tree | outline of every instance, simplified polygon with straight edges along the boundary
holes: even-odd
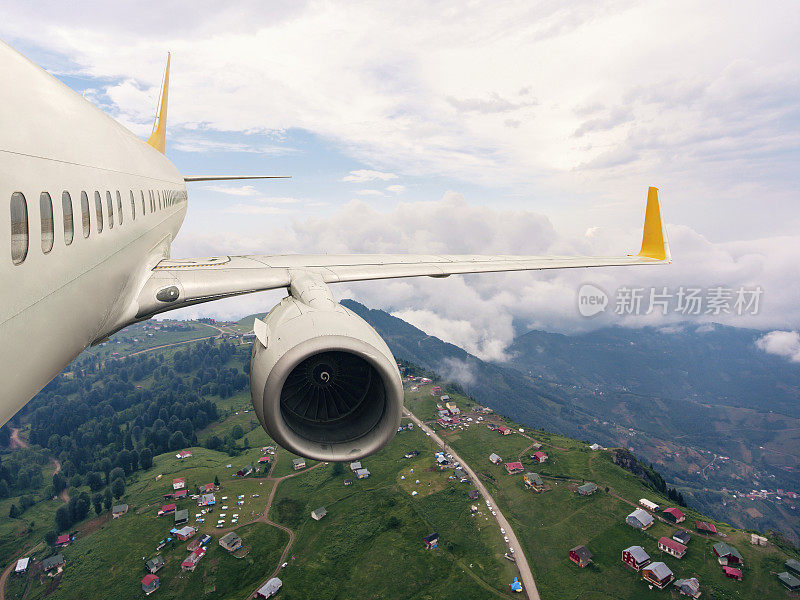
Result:
[[[101,461],[100,466],[101,470],[104,472],[106,479],[106,484],[110,483],[109,475],[112,469],[112,464],[109,458],[106,457]]]
[[[17,505],[12,503],[9,510],[9,518],[13,519],[18,517],[19,515],[19,510],[17,506]]]
[[[92,502],[96,515],[100,515],[103,509],[102,505],[103,503],[103,496],[99,493],[95,493],[92,497]]]
[[[87,474],[86,479],[86,483],[90,488],[92,492],[96,492],[104,487],[104,482],[101,473],[93,471]]]
[[[53,486],[55,491],[54,495],[58,495],[65,489],[66,485],[66,481],[64,477],[61,473],[54,473],[52,478]]]
[[[116,467],[110,471],[110,482],[112,483],[116,480],[121,478],[124,479],[125,475],[125,470],[121,467]]]
[[[152,451],[148,448],[143,448],[139,456],[141,467],[144,470],[151,468],[153,464],[153,458]]]
[[[335,462],[333,465],[332,471],[332,475],[334,476],[338,476],[342,474],[344,472],[344,468],[342,463],[340,462]]]
[[[57,509],[55,516],[55,520],[56,526],[58,531],[63,531],[67,529],[71,526],[72,522],[69,510],[67,506],[63,505]]]
[[[112,507],[112,493],[109,487],[105,489],[103,501],[103,506],[106,511],[110,510]]]
[[[46,532],[44,537],[47,544],[51,546],[55,544],[58,534],[58,532],[54,530],[50,530]]]
[[[176,431],[169,439],[169,450],[177,450],[181,449],[187,445],[187,443],[184,434],[180,431]]]
[[[125,484],[123,479],[115,479],[111,485],[111,491],[115,498],[118,499],[125,493]]]
[[[217,475],[215,473],[214,481],[214,485],[218,487],[220,484],[219,480]]]
[[[75,488],[79,488],[82,484],[82,479],[80,475],[76,474],[70,478],[70,487]]]

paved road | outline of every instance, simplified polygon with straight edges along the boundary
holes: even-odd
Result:
[[[496,519],[500,527],[504,529],[509,540],[509,547],[513,548],[517,567],[519,571],[524,590],[529,600],[541,600],[530,568],[521,546],[511,526],[482,482],[468,464],[431,429],[412,413],[404,407],[404,414],[410,418],[417,426],[430,435],[431,439],[446,452],[450,453],[453,457],[467,473],[485,500],[489,501],[492,506],[492,510],[496,512]]]

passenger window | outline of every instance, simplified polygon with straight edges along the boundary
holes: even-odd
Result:
[[[106,200],[108,216],[108,221],[109,229],[112,229],[114,225],[114,211],[112,197],[110,191],[106,191]]]
[[[17,265],[22,263],[25,259],[28,251],[29,238],[27,205],[26,200],[23,194],[19,192],[12,193],[10,204],[11,228],[11,253],[13,263]]]
[[[62,192],[62,209],[65,245],[69,245],[73,242],[74,236],[73,211],[70,193],[66,190]]]
[[[54,234],[53,211],[52,200],[48,192],[42,192],[40,195],[40,212],[41,234],[41,245],[43,253],[46,254],[52,250],[54,241]]]
[[[118,224],[121,225],[123,224],[123,213],[121,195],[118,189],[116,192],[117,207],[118,217]]]
[[[102,233],[103,229],[103,217],[102,200],[99,191],[95,191],[95,197],[96,219],[96,227],[97,233]]]
[[[88,196],[86,192],[82,190],[81,195],[81,208],[82,222],[83,234],[84,238],[88,238],[90,234],[90,210]]]
[[[157,190],[156,192],[158,200],[158,206],[159,210],[162,210],[163,207],[162,203],[162,199],[161,192]]]
[[[142,214],[146,216],[145,199],[143,190],[140,190],[141,199],[142,209]]]
[[[131,189],[130,194],[130,201],[132,217],[135,221],[136,215],[136,209],[134,193]]]

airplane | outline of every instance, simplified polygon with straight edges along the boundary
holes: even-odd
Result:
[[[252,403],[260,423],[273,440],[295,454],[323,461],[351,461],[370,455],[386,445],[396,433],[402,411],[403,387],[395,358],[380,335],[361,318],[335,301],[329,283],[425,276],[437,278],[458,274],[591,267],[664,264],[671,262],[669,244],[661,218],[657,188],[649,187],[641,248],[638,254],[614,257],[479,255],[268,255],[171,258],[171,247],[188,210],[188,182],[270,177],[183,176],[165,155],[169,77],[169,55],[153,130],[146,142],[9,46],[0,41],[0,77],[5,83],[0,112],[0,204],[9,203],[0,213],[0,425],[5,423],[81,352],[127,326],[173,309],[259,291],[286,288],[289,292],[262,320],[255,320],[250,375]]]

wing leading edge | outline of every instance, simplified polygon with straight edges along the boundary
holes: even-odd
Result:
[[[290,286],[293,278],[301,274],[311,274],[326,283],[346,282],[423,276],[442,277],[459,274],[574,268],[660,264],[671,262],[669,246],[660,214],[657,189],[650,187],[648,197],[641,250],[638,254],[619,257],[478,255],[336,255],[228,256],[197,259],[170,259],[159,261],[138,297],[137,319],[144,319],[159,313],[195,304],[228,297]]]

